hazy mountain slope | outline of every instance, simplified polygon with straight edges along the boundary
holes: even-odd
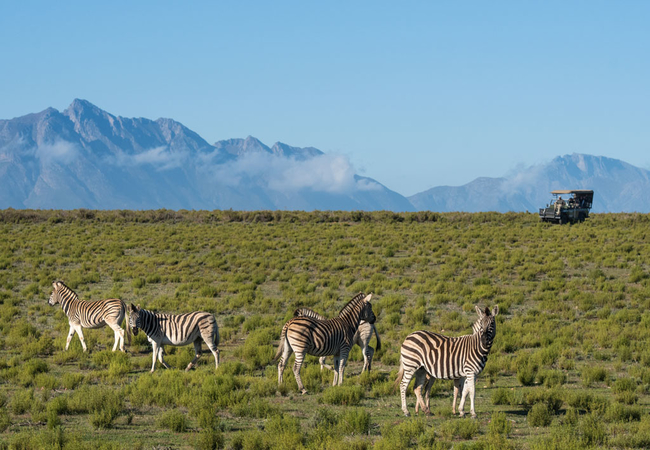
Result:
[[[605,157],[580,154],[573,154],[555,158],[547,164],[533,166],[522,170],[503,178],[479,178],[465,185],[456,187],[444,186],[436,187],[409,197],[412,204],[419,210],[448,211],[536,211],[551,199],[550,191],[557,189],[591,189],[595,191],[593,212],[650,212],[650,171],[639,168],[619,160]]]
[[[54,208],[144,209],[159,208],[182,209],[347,209],[404,211],[414,209],[408,200],[371,179],[357,176],[346,157],[325,154],[318,149],[293,147],[279,142],[269,147],[252,137],[222,141],[210,145],[196,133],[171,119],[126,118],[113,115],[84,100],[76,100],[62,113],[50,107],[42,112],[0,122],[0,208]]]

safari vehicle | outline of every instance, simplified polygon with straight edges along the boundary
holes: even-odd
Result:
[[[555,190],[550,193],[554,196],[554,200],[544,208],[540,208],[539,213],[541,221],[561,224],[568,223],[582,222],[588,217],[593,201],[593,190]],[[563,199],[561,195],[567,195],[569,198]]]

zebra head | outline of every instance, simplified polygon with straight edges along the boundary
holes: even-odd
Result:
[[[48,305],[53,306],[57,304],[60,303],[61,299],[61,290],[66,286],[60,281],[55,281],[57,282],[53,282],[53,291],[50,296],[48,301]]]
[[[360,322],[366,322],[372,324],[374,324],[376,320],[376,317],[372,309],[372,306],[370,302],[372,295],[371,293],[364,298],[364,300],[360,316]]]
[[[131,328],[134,335],[138,334],[140,326],[140,307],[138,306],[136,307],[132,302],[130,305],[130,313],[128,319],[130,328]]]
[[[482,345],[486,348],[491,348],[496,332],[496,322],[495,318],[498,313],[498,304],[491,312],[487,306],[484,311],[476,305],[476,308],[479,318],[473,326],[474,332],[480,334]]]

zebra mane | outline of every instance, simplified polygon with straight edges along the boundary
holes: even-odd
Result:
[[[70,288],[62,281],[58,281],[54,283],[58,283],[61,285],[60,290],[61,291],[66,292],[66,291],[72,294],[72,298],[75,300],[79,300],[78,296],[75,291],[74,291]]]
[[[367,296],[362,292],[361,292],[357,294],[342,308],[339,313],[339,317],[343,315],[345,313],[352,310],[352,309],[358,305],[360,301],[364,299]]]
[[[306,317],[315,318],[319,320],[327,320],[327,318],[309,308],[303,307],[302,308],[298,308],[294,311],[293,316],[296,317],[302,316]]]

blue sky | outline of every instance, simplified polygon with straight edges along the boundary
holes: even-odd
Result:
[[[501,176],[519,166],[546,162],[559,155],[577,152],[614,157],[650,169],[650,1],[603,2],[599,1],[389,2],[45,2],[20,1],[0,3],[0,37],[3,67],[0,71],[0,118],[11,118],[51,107],[64,110],[74,98],[83,98],[112,113],[128,117],[172,117],[211,141],[253,135],[269,145],[279,140],[294,146],[310,146],[349,157],[356,170],[407,196],[438,185],[461,185],[479,176]]]

